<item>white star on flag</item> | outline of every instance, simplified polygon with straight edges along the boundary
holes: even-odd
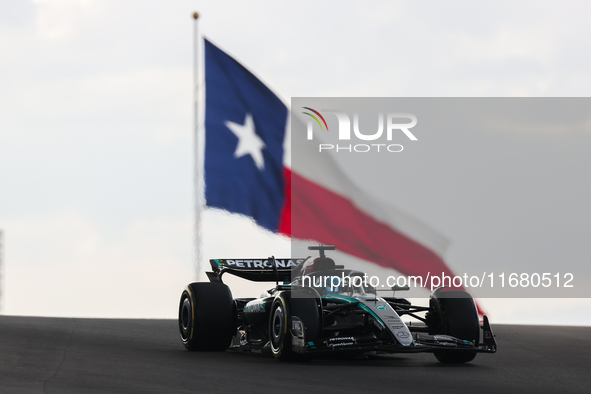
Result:
[[[250,154],[258,169],[263,171],[264,167],[264,160],[262,150],[265,146],[265,145],[261,138],[256,134],[252,114],[247,113],[243,125],[229,121],[225,121],[224,124],[235,134],[239,141],[233,156],[239,158],[247,154]]]

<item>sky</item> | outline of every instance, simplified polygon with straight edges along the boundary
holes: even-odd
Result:
[[[270,86],[287,103],[294,97],[587,97],[591,89],[591,28],[586,18],[591,8],[586,2],[497,2],[482,5],[467,1],[375,1],[362,3],[350,1],[294,2],[252,1],[206,1],[4,0],[0,5],[0,228],[4,233],[1,311],[6,314],[53,316],[175,318],[181,289],[195,279],[194,262],[192,80],[192,12],[200,12],[199,31],[241,62]],[[202,255],[206,258],[244,256],[290,255],[290,240],[257,229],[248,219],[208,210],[203,219]],[[591,306],[590,300],[576,299],[565,305],[564,300],[483,300],[493,322],[555,324],[591,324],[591,319],[576,311]],[[402,198],[392,203],[435,223],[445,235],[447,224],[436,215],[431,220]],[[447,234],[458,251],[468,240],[450,227]],[[250,289],[240,284],[235,295],[248,297]]]

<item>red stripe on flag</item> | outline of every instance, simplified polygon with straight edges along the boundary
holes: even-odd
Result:
[[[388,268],[394,268],[402,274],[426,276],[428,272],[439,275],[442,271],[449,276],[451,271],[437,254],[384,223],[378,221],[355,206],[350,200],[327,189],[292,172],[291,202],[292,208],[292,237],[310,239],[337,246],[337,249]]]
[[[284,167],[283,173],[284,177],[284,201],[280,219],[278,231],[282,234],[289,236],[291,236],[291,196],[291,171],[288,167]]]
[[[439,255],[388,225],[377,220],[354,205],[350,200],[323,187],[285,168],[284,170],[286,198],[280,224],[280,233],[302,239],[308,239],[335,246],[340,251],[387,268],[392,268],[406,276],[412,275],[421,277],[427,282],[427,274],[439,276],[446,275],[453,278],[454,274]],[[479,315],[484,313],[477,304]],[[424,286],[430,290],[430,282]]]

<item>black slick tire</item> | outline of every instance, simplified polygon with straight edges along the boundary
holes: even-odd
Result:
[[[229,348],[233,336],[236,330],[236,310],[230,289],[224,283],[191,283],[186,287],[181,296],[179,307],[179,314],[178,321],[181,340],[186,349],[193,351],[223,351]]]
[[[441,292],[436,299],[432,299],[438,308],[440,317],[440,327],[443,334],[448,335],[464,340],[479,342],[480,329],[477,309],[473,299],[466,291],[448,291],[446,292]],[[433,352],[435,356],[440,363],[450,364],[454,364],[470,362],[475,358],[476,352],[461,350],[445,350]]]
[[[321,314],[316,297],[312,294],[303,294],[307,292],[286,291],[278,295],[273,302],[269,319],[269,334],[271,349],[274,357],[280,361],[306,361],[310,359],[307,355],[294,352],[292,346],[292,335],[290,331],[292,326],[292,317],[298,317],[304,326],[305,338],[306,341],[314,341],[320,337],[321,329]]]
[[[275,358],[281,361],[289,361],[294,356],[291,348],[291,336],[288,332],[288,328],[290,324],[289,314],[286,301],[284,295],[279,295],[273,302],[269,319],[269,332],[271,348],[273,354]]]

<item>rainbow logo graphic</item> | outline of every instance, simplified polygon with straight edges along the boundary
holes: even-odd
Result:
[[[327,131],[328,131],[328,127],[326,122],[323,116],[317,111],[311,108],[307,107],[301,107],[308,110],[319,116],[325,126]],[[313,118],[319,125],[321,129],[322,131],[323,129],[322,125],[317,117],[312,114],[307,112],[303,112],[303,114],[305,114]]]

